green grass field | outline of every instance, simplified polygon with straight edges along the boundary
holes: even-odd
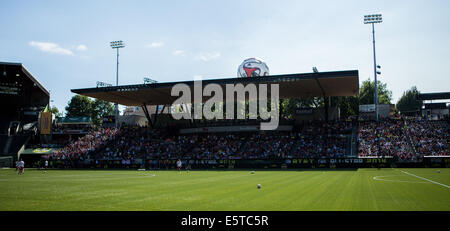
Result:
[[[0,211],[25,210],[52,211],[59,210],[82,211],[122,211],[126,210],[165,211],[308,211],[316,210],[323,211],[440,211],[450,211],[450,169],[429,169],[380,169],[280,171],[255,171],[255,175],[247,171],[159,171],[113,170],[50,170],[46,172],[30,169],[26,170],[24,175],[17,175],[14,169],[0,169]],[[261,184],[262,188],[257,190],[257,184]]]

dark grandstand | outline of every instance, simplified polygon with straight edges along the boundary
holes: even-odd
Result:
[[[0,157],[4,160],[11,161],[11,159],[17,159],[17,154],[24,146],[28,142],[30,138],[38,133],[38,122],[40,114],[46,107],[49,103],[50,96],[48,90],[20,63],[14,63],[0,62],[0,106],[3,110],[0,114]]]

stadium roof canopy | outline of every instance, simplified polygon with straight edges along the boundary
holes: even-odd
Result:
[[[49,104],[50,96],[50,92],[20,63],[0,62],[0,106],[2,109],[2,115],[15,116],[19,116],[20,115],[25,117],[39,115],[37,113],[45,108]]]
[[[441,100],[450,99],[450,92],[441,92],[437,93],[423,93],[418,95],[417,98],[419,100]]]
[[[49,91],[24,67],[22,63],[0,62],[0,76],[2,77],[0,82],[5,84],[9,82],[13,82],[19,84],[23,84],[24,81],[29,81],[34,84],[32,85],[35,87],[39,88],[42,93],[48,96],[50,95]],[[23,80],[23,77],[25,77],[25,80]]]
[[[244,86],[251,83],[258,84],[279,84],[279,93],[280,98],[305,98],[329,96],[351,96],[359,94],[359,78],[357,69],[348,71],[323,72],[315,73],[290,74],[259,77],[241,78],[232,78],[212,79],[202,80],[202,86],[212,83],[219,84],[224,90],[225,95],[225,85],[242,83]],[[157,105],[170,105],[179,97],[175,96],[171,96],[171,88],[177,84],[182,83],[188,85],[191,89],[191,93],[193,94],[194,81],[184,81],[180,82],[172,82],[132,85],[128,85],[108,87],[101,87],[70,90],[75,93],[128,106]],[[203,100],[206,100],[210,97],[204,97]],[[270,92],[270,87],[268,86],[268,92]]]

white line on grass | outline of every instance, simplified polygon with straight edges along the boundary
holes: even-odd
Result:
[[[446,188],[450,188],[450,186],[437,182],[430,180],[429,179],[418,176],[411,173],[410,173],[400,170],[400,171],[404,173],[418,178],[421,179],[428,181],[432,183],[440,185],[446,187]]]
[[[385,181],[394,182],[411,183],[423,183],[428,184],[429,182],[410,181],[396,180],[383,179],[381,178],[388,177],[400,177],[404,175],[385,175],[383,176],[377,176],[373,177],[373,180]]]

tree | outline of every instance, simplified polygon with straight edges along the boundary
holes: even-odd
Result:
[[[96,125],[100,125],[103,117],[105,116],[114,115],[114,106],[112,103],[105,101],[97,99],[95,99],[92,104],[91,107],[91,118],[94,124]]]
[[[364,81],[363,82],[360,88],[359,103],[360,104],[374,104],[374,94],[375,90],[374,80],[373,82],[369,79]],[[377,81],[378,84],[377,89],[378,94],[379,104],[391,104],[392,98],[392,91],[388,90],[387,88],[387,84],[380,81]]]
[[[360,100],[358,96],[347,96],[345,97],[332,97],[332,103],[334,106],[333,102],[333,98],[337,98],[336,103],[339,107],[340,109],[340,114],[342,118],[346,118],[350,116],[357,116],[359,112],[359,104]]]
[[[52,106],[49,110],[49,112],[50,112],[56,116],[54,117],[62,117],[62,113],[60,112],[59,111],[57,107],[55,105],[53,108]]]
[[[406,114],[416,113],[420,110],[423,104],[423,102],[419,100],[417,100],[417,97],[420,93],[415,85],[412,88],[404,92],[402,96],[397,103],[396,108],[403,114],[408,113]]]
[[[92,121],[95,125],[100,125],[104,116],[114,115],[114,106],[112,103],[98,99],[92,100],[89,97],[80,95],[74,95],[66,107],[66,117],[90,117]]]
[[[66,116],[69,117],[91,117],[92,111],[92,105],[93,103],[91,99],[86,96],[78,95],[74,95],[71,99],[65,109],[66,111]]]

